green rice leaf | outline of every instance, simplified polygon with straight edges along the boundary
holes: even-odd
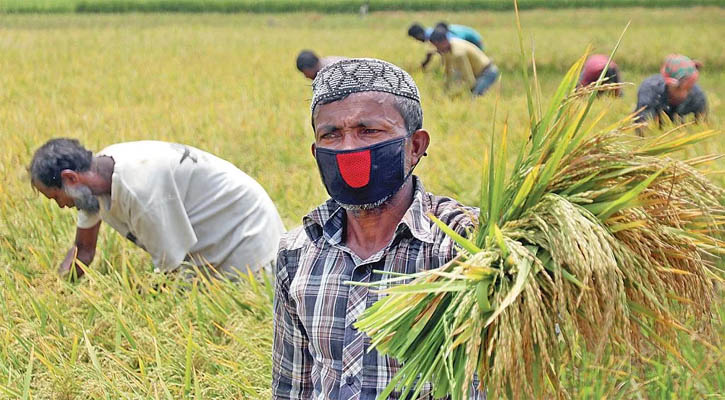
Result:
[[[193,367],[192,363],[193,357],[193,328],[190,324],[188,332],[185,355],[184,387],[184,394],[186,397],[190,393],[191,387],[191,380]]]
[[[515,19],[516,23],[518,39],[519,43],[521,67],[525,90],[526,90],[527,105],[529,114],[530,124],[529,124],[532,131],[532,135],[535,135],[534,128],[537,124],[533,99],[529,82],[528,71],[525,52],[523,42],[523,31],[521,27],[518,5],[518,1],[514,0]]]
[[[453,230],[440,220],[432,214],[428,214],[429,218],[445,233],[449,236],[460,246],[465,250],[472,254],[478,253],[482,250],[470,241],[459,234]]]
[[[35,352],[34,346],[31,350],[30,355],[26,369],[23,382],[23,388],[22,399],[27,400],[31,398],[30,385],[32,380],[34,357]]]
[[[616,200],[609,202],[606,208],[599,212],[597,216],[600,220],[604,221],[607,219],[613,214],[620,210],[629,206],[631,202],[655,180],[665,169],[662,169],[638,184]]]
[[[493,198],[492,207],[490,211],[489,228],[493,224],[497,224],[502,214],[502,208],[505,201],[504,196],[505,190],[506,168],[506,149],[508,125],[508,120],[504,124],[501,135],[501,143],[498,150],[497,159],[497,164],[495,174],[495,182],[492,193],[489,195]]]
[[[513,201],[504,218],[505,221],[519,216],[521,211],[519,208],[521,207],[534,186],[534,182],[538,179],[539,175],[540,165],[535,165],[527,175],[523,183],[519,189]]]
[[[495,224],[492,225],[493,236],[497,244],[501,251],[502,257],[504,260],[508,257],[509,253],[508,247],[505,242],[503,235],[499,227]]]
[[[496,306],[496,309],[492,315],[485,320],[484,327],[488,327],[506,308],[515,302],[524,289],[525,284],[531,270],[532,262],[532,258],[526,258],[517,262],[517,273],[515,281],[513,285],[507,294],[501,302],[501,303]]]
[[[546,136],[542,134],[547,131],[552,120],[557,120],[561,113],[562,101],[574,90],[580,74],[580,71],[587,57],[589,50],[584,55],[571,66],[560,83],[552,98],[548,108],[538,127],[539,132],[535,136],[537,140],[534,141],[534,147],[539,147]],[[557,118],[554,118],[557,113]]]
[[[483,279],[477,284],[476,291],[476,295],[479,309],[484,312],[492,310],[488,297],[490,295],[488,294],[491,281],[487,279]]]
[[[676,151],[686,146],[720,135],[721,131],[712,130],[708,130],[703,132],[689,135],[663,143],[653,146],[643,146],[638,153],[651,156],[669,153]]]
[[[430,293],[451,292],[460,291],[466,289],[469,284],[465,281],[440,281],[421,284],[397,285],[386,289],[382,292],[389,293]]]

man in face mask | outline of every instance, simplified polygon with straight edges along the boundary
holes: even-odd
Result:
[[[350,59],[337,62],[321,70],[314,81],[311,111],[315,139],[311,149],[325,187],[331,198],[304,217],[303,226],[288,233],[281,239],[276,272],[275,323],[273,367],[273,397],[301,399],[321,398],[340,399],[375,399],[401,366],[395,360],[369,350],[370,338],[352,327],[359,315],[381,296],[364,287],[347,285],[345,281],[370,282],[381,280],[377,270],[398,273],[413,273],[442,266],[456,255],[454,244],[432,221],[428,215],[435,215],[458,233],[465,235],[477,211],[463,206],[449,198],[436,196],[425,191],[421,180],[412,173],[425,154],[430,140],[428,132],[422,129],[422,114],[418,89],[410,76],[395,65],[375,59]],[[419,398],[432,399],[432,388],[428,387]],[[474,398],[481,395],[474,390]]]

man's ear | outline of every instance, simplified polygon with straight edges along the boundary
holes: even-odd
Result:
[[[316,159],[316,146],[314,142],[311,145],[311,153],[314,159],[315,157]]]
[[[420,160],[426,153],[428,147],[430,143],[430,137],[428,132],[423,129],[419,129],[412,134],[411,139],[411,157],[412,165],[417,165]]]
[[[80,181],[80,175],[75,171],[68,169],[64,169],[66,170],[61,171],[61,178],[63,186],[68,185],[75,185],[79,183]]]

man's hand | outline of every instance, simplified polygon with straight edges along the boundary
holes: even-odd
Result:
[[[74,244],[69,250],[66,255],[64,259],[61,263],[58,269],[58,273],[61,279],[65,280],[74,281],[78,279],[83,276],[84,272],[83,268],[77,263],[78,248]]]
[[[431,60],[433,56],[436,53],[432,52],[428,52],[426,55],[426,57],[421,64],[421,69],[424,70]]]
[[[97,224],[90,228],[76,228],[75,244],[70,248],[58,269],[58,273],[62,279],[67,280],[74,281],[84,275],[85,272],[83,268],[91,264],[95,255],[95,251],[100,225],[100,220]]]

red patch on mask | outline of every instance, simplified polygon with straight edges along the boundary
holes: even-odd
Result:
[[[337,154],[336,157],[339,169],[342,177],[347,184],[353,188],[359,188],[363,187],[369,183],[371,166],[371,159],[370,150],[365,150],[360,152]]]

